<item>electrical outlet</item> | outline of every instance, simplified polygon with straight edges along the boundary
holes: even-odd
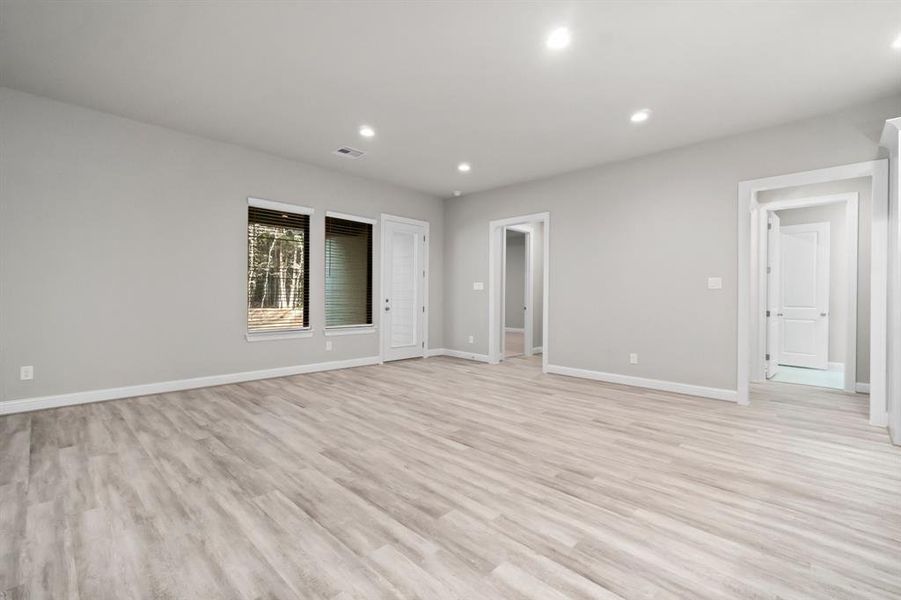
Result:
[[[326,351],[332,351],[333,347],[333,344],[331,340],[327,340],[326,343],[325,347]]]
[[[473,290],[479,291],[484,290],[484,283],[482,282],[473,282]]]
[[[470,335],[468,338],[468,342],[469,344],[473,344],[474,342],[474,336]]]
[[[723,285],[722,278],[720,277],[708,277],[707,285],[708,289],[722,289]]]
[[[630,364],[638,364],[638,354],[636,353],[630,353],[629,358]]]
[[[33,380],[34,376],[34,370],[33,366],[20,366],[20,380],[25,381]]]

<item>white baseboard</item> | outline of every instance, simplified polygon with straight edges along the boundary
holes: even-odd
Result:
[[[856,393],[866,394],[870,394],[870,384],[868,383],[856,382],[855,389]]]
[[[505,331],[507,332],[516,333],[524,333],[524,328],[505,327]]]
[[[836,362],[828,362],[827,364],[828,370],[833,371],[844,371],[844,363]]]
[[[0,415],[32,411],[88,403],[150,395],[207,387],[316,372],[379,364],[381,360],[379,356],[361,358],[234,373],[121,387],[30,398],[0,402]]]
[[[541,346],[536,346],[532,348],[532,353],[535,354],[539,354],[543,353],[543,347]]]
[[[624,375],[548,364],[546,372],[557,374],[637,387],[727,401],[737,402],[738,395],[736,390],[717,388]]]
[[[427,350],[426,355],[427,357],[438,356],[446,356],[459,358],[481,362],[488,362],[488,356],[486,355],[441,348],[436,349],[431,349]]]

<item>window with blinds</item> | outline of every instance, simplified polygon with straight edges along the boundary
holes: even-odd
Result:
[[[372,325],[372,236],[373,224],[348,219],[326,216],[325,223],[325,297],[326,327],[343,327]]]
[[[309,328],[309,215],[249,206],[248,211],[248,333],[282,332]]]

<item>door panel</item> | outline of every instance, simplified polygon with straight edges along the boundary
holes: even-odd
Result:
[[[781,327],[780,364],[821,369],[828,369],[829,293],[829,264],[830,242],[828,223],[801,224],[781,227],[781,311],[783,315]]]
[[[383,360],[389,361],[424,356],[423,318],[424,314],[424,268],[423,264],[425,229],[423,225],[384,219],[382,229],[383,240],[382,273],[383,288],[385,296],[382,300],[383,310]]]
[[[390,302],[392,326],[390,328],[390,339],[392,347],[410,346],[416,344],[416,316],[415,311],[417,291],[414,277],[415,259],[416,234],[411,232],[394,231],[391,236],[391,284],[388,291]]]
[[[767,348],[766,377],[771,378],[777,373],[780,360],[780,350],[782,330],[781,299],[781,224],[780,217],[774,213],[770,213],[768,217],[767,260],[768,271],[767,282]]]

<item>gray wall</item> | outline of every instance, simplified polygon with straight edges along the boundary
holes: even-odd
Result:
[[[0,88],[0,326],[0,400],[6,400],[378,355],[378,335],[333,337],[334,351],[325,352],[323,303],[323,222],[326,209],[376,218],[383,212],[430,221],[430,347],[443,347],[443,201],[387,184],[341,174],[238,147]],[[311,322],[316,334],[310,339],[246,342],[246,199],[249,195],[312,207],[316,211],[312,221]],[[19,382],[19,365],[34,365],[35,381]],[[374,281],[380,281],[376,260]]]
[[[870,379],[870,274],[872,214],[871,177],[820,184],[792,187],[758,193],[757,201],[764,203],[778,200],[793,199],[850,192],[857,192],[859,197],[858,220],[857,336],[857,382],[868,383]],[[782,224],[790,224],[829,221],[833,228],[831,233],[832,245],[831,259],[833,275],[844,270],[844,247],[837,248],[836,243],[842,243],[843,233],[837,237],[836,226],[844,230],[845,216],[844,204],[830,206],[778,211],[783,218]],[[844,319],[832,318],[830,322],[830,361],[844,362],[844,336],[840,342],[833,337],[833,330],[840,332],[844,325]],[[830,282],[830,310],[833,315],[845,313],[845,295],[835,288],[839,284],[846,291],[846,282],[833,276]],[[833,349],[836,341],[841,349]]]
[[[901,114],[901,97],[893,97],[834,114],[689,146],[630,160],[449,200],[445,209],[446,259],[445,346],[466,352],[487,353],[487,291],[473,291],[472,281],[488,281],[488,221],[545,211],[551,213],[549,266],[549,339],[546,344],[551,364],[729,389],[736,389],[737,237],[736,227],[737,185],[739,181],[873,159],[879,157],[878,139],[886,119]],[[722,276],[722,290],[706,290],[707,276]],[[639,353],[639,365],[629,365],[629,352]],[[654,135],[652,122],[635,135]],[[475,343],[467,344],[467,335],[474,335]]]
[[[505,327],[520,329],[524,328],[525,284],[525,233],[507,230],[506,235],[505,302]]]

